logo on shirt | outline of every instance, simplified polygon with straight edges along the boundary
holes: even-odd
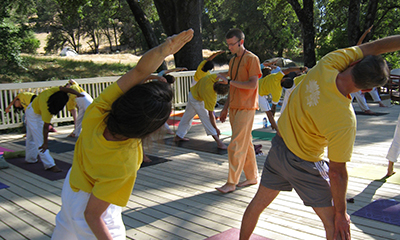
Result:
[[[306,86],[306,94],[310,94],[306,97],[307,101],[307,105],[310,107],[318,105],[320,93],[319,88],[318,82],[314,80],[310,80],[308,84]]]

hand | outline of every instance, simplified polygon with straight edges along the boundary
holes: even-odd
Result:
[[[171,54],[175,54],[177,52],[188,42],[193,38],[193,33],[194,33],[193,29],[189,29],[176,35],[167,38],[165,42],[162,45],[162,49],[163,55],[167,56]]]
[[[223,85],[224,84],[228,84],[228,81],[226,77],[220,74],[217,74],[217,78],[215,79],[219,80],[222,80]]]
[[[220,131],[217,127],[216,129],[217,134],[218,138],[220,135]]]
[[[219,116],[221,123],[224,123],[227,117],[228,111],[227,109],[223,109],[220,113],[220,118]]]
[[[351,239],[350,228],[350,218],[348,214],[346,212],[344,215],[342,214],[335,213],[335,228],[334,239],[338,239],[338,237],[343,240],[349,240]]]
[[[10,109],[8,106],[5,110],[6,113],[9,113]]]
[[[76,96],[79,97],[84,97],[85,95],[80,93]]]
[[[40,147],[39,148],[40,152],[44,153],[48,148],[48,144],[46,143],[42,143],[44,144]]]

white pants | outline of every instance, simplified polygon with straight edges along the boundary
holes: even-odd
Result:
[[[389,161],[393,162],[397,162],[400,152],[400,113],[398,119],[392,143],[389,149],[388,153],[386,157]]]
[[[76,97],[76,102],[78,110],[78,114],[76,122],[76,126],[73,132],[74,133],[76,137],[78,137],[81,131],[82,127],[82,122],[85,112],[89,105],[93,102],[93,98],[87,93],[85,92],[80,93],[84,95],[84,97]]]
[[[56,215],[56,225],[51,239],[58,240],[73,240],[77,239],[88,240],[92,239],[95,240],[96,238],[87,223],[84,217],[84,213],[90,194],[82,191],[74,192],[71,188],[69,183],[70,171],[69,171],[65,179],[61,195],[62,204],[60,212]],[[122,220],[121,213],[121,207],[111,204],[102,215],[102,218],[106,225],[113,239],[125,240],[126,236],[125,227]]]
[[[366,111],[370,109],[369,108],[367,104],[366,99],[364,95],[365,93],[363,95],[361,91],[357,91],[359,92],[352,93],[351,95],[353,98],[355,97],[362,111]],[[381,99],[378,92],[376,88],[374,88],[369,92],[368,92],[371,96],[374,102],[380,102],[381,100]]]
[[[44,123],[40,115],[35,113],[30,103],[25,112],[26,118],[26,127],[27,131],[26,136],[26,148],[25,161],[31,163],[37,162],[37,155],[39,154],[40,157],[45,169],[48,169],[55,166],[55,162],[51,155],[48,149],[43,153],[38,149],[43,145],[43,127]]]
[[[209,118],[208,112],[205,108],[204,103],[203,101],[199,101],[193,98],[192,94],[189,92],[188,98],[188,102],[186,106],[184,114],[182,117],[177,130],[176,135],[181,138],[183,138],[191,128],[191,124],[193,119],[196,114],[198,115],[206,131],[207,135],[217,135],[216,129],[213,127]]]
[[[259,96],[259,107],[261,111],[266,112],[271,110],[271,108],[266,96],[257,95]]]

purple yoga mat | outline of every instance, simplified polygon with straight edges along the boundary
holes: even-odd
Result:
[[[400,226],[400,202],[394,201],[396,200],[386,199],[379,199],[369,204],[357,211],[352,214],[353,215],[370,219],[387,223],[395,225]]]

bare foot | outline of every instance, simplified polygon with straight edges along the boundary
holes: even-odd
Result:
[[[153,161],[149,158],[148,158],[146,154],[143,154],[143,162],[146,162],[149,163]]]
[[[225,150],[227,149],[227,146],[223,143],[219,144],[217,144],[218,149]]]
[[[171,135],[175,135],[175,133],[171,130],[167,130],[167,134]]]
[[[370,110],[368,110],[364,111],[365,114],[370,115],[375,115],[375,112],[374,112]]]
[[[381,102],[379,102],[379,107],[388,107],[385,105]]]
[[[165,42],[163,43],[165,47],[162,50],[165,56],[167,56],[171,54],[175,54],[177,52],[188,42],[193,38],[193,33],[194,33],[193,29],[189,29],[185,31],[183,31],[180,33],[167,38]]]
[[[258,182],[257,177],[256,179],[248,180],[246,180],[242,182],[237,185],[239,187],[244,187],[257,184]]]
[[[49,171],[57,173],[58,172],[62,172],[62,170],[55,165],[52,167],[45,170],[49,170]]]
[[[175,143],[176,142],[183,141],[189,141],[189,139],[187,138],[182,138],[176,135],[174,138]]]
[[[227,193],[233,192],[236,189],[235,184],[226,183],[226,184],[221,187],[217,188],[214,188],[217,190],[222,193],[226,194]]]
[[[67,137],[70,137],[75,138],[76,137],[74,133],[69,134]]]

